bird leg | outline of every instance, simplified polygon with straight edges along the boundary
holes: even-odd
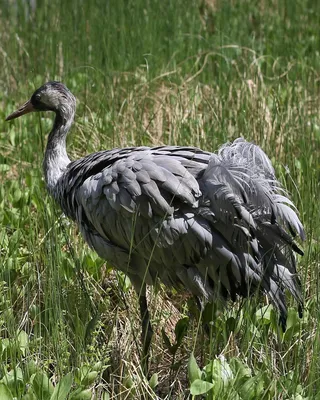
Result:
[[[144,374],[147,376],[148,372],[149,365],[150,347],[153,334],[152,326],[151,326],[147,300],[146,293],[146,284],[142,281],[141,281],[137,275],[130,274],[129,277],[133,285],[138,296],[140,312],[142,329],[142,334],[141,338],[142,342],[142,357],[141,361]]]
[[[152,325],[151,327],[150,318],[146,295],[145,284],[143,288],[144,289],[139,296],[139,301],[140,311],[142,326],[142,344],[143,348],[142,355],[142,367],[145,374],[149,373],[148,372],[149,364],[149,358],[150,354],[149,354],[151,342],[153,334]]]

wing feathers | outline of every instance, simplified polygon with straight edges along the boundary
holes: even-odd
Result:
[[[235,299],[237,295],[247,296],[257,290],[265,291],[279,310],[284,321],[287,313],[283,289],[288,289],[298,302],[302,303],[300,284],[296,271],[294,252],[302,253],[294,242],[295,235],[305,238],[304,230],[291,200],[276,179],[270,160],[259,147],[238,138],[234,143],[223,145],[215,155],[195,148],[166,146],[151,149],[146,147],[121,149],[97,153],[70,164],[61,182],[59,201],[67,214],[78,221],[84,229],[102,237],[135,257],[134,266],[141,260],[141,265],[148,265],[148,282],[158,276],[167,284],[178,287],[182,285],[195,295],[210,301],[219,296]],[[88,242],[94,247],[93,240],[88,235]],[[144,267],[137,267],[137,276]]]

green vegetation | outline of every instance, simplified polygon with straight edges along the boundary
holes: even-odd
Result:
[[[320,399],[319,276],[320,249],[319,178],[320,154],[319,84],[320,72],[319,4],[311,0],[174,0],[67,0],[38,0],[34,9],[27,0],[0,0],[0,399],[135,399],[139,398],[184,399]],[[127,278],[116,273],[84,244],[75,226],[67,220],[46,193],[42,177],[41,164],[46,135],[52,123],[50,114],[34,114],[6,124],[3,119],[45,81],[55,79],[62,80],[78,98],[78,107],[75,125],[69,138],[69,153],[74,159],[90,152],[117,146],[170,144],[195,145],[211,151],[226,141],[242,136],[259,144],[271,158],[281,181],[291,194],[307,230],[308,238],[303,245],[305,256],[299,260],[306,306],[303,318],[299,319],[293,303],[289,311],[288,330],[283,334],[278,327],[276,314],[263,298],[231,305],[224,310],[217,310],[209,339],[204,333],[196,311],[183,294],[167,292],[161,287],[149,291],[155,334],[152,352],[151,379],[144,378],[139,362],[140,328],[136,297]]]

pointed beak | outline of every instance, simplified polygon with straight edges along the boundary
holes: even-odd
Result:
[[[28,101],[7,117],[6,120],[7,121],[17,118],[23,115],[31,112],[36,111],[36,110],[29,99]]]

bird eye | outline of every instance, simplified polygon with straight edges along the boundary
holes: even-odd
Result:
[[[35,99],[38,101],[42,100],[41,99],[41,95],[39,93],[35,95]]]

